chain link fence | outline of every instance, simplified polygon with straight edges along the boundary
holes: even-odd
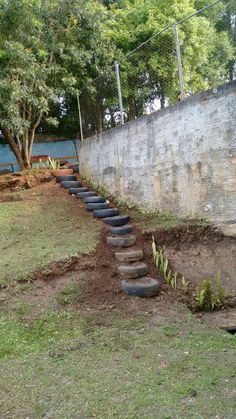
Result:
[[[214,88],[226,82],[236,79],[236,10],[234,15],[227,15],[227,6],[219,0],[178,22],[169,25],[119,61],[107,67],[103,74],[98,77],[89,84],[83,87],[78,97],[81,131],[81,138],[83,139],[115,127],[173,104],[191,95],[210,88]]]

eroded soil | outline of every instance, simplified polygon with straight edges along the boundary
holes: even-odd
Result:
[[[146,300],[132,299],[123,294],[120,288],[120,281],[117,271],[117,263],[114,255],[115,249],[106,245],[107,227],[100,221],[101,227],[100,239],[95,251],[89,254],[80,254],[50,264],[43,269],[35,270],[31,278],[38,281],[29,287],[25,298],[39,303],[39,307],[43,306],[42,301],[55,304],[55,294],[70,284],[79,283],[83,290],[78,300],[78,307],[93,310],[99,309],[104,310],[108,308],[114,309],[118,308],[128,312],[135,310],[139,311],[141,307],[145,310],[151,310],[162,301],[185,301],[190,307],[192,303],[192,291],[197,288],[202,280],[209,278],[214,282],[217,272],[221,273],[222,283],[226,291],[232,296],[236,296],[236,238],[227,237],[211,226],[201,226],[193,224],[183,225],[182,224],[166,229],[160,229],[146,233],[142,231],[137,223],[135,227],[135,233],[137,237],[136,247],[143,248],[148,270],[150,275],[161,280],[161,293],[156,299]],[[175,269],[191,283],[190,293],[186,298],[181,291],[174,291],[167,288],[164,280],[159,274],[153,263],[151,244],[153,235],[155,237],[157,245],[165,248],[165,252],[168,257],[171,268]],[[50,199],[55,201],[55,196],[60,197],[66,212],[68,203],[73,217],[78,216],[79,224],[83,223],[83,219],[91,218],[91,223],[94,217],[86,211],[82,203],[53,181],[39,186],[35,190],[38,194],[41,190],[46,193],[47,205],[50,206]],[[17,284],[11,285],[13,294],[20,292],[21,285]],[[7,299],[8,290],[3,291],[2,300]],[[122,209],[122,213],[129,213],[128,209]],[[24,294],[21,295],[24,301]]]
[[[220,272],[223,286],[228,293],[236,296],[236,238],[224,236],[222,233],[210,226],[206,227],[201,227],[190,226],[186,227],[180,227],[167,231],[156,231],[154,235],[159,246],[165,246],[165,251],[169,259],[172,266],[182,275],[196,286],[204,279],[212,279],[214,281],[218,272]]]

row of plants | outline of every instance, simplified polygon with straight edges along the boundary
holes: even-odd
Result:
[[[167,286],[175,290],[179,289],[183,291],[185,295],[189,294],[195,302],[197,306],[197,309],[207,311],[219,310],[224,308],[226,304],[227,299],[229,296],[224,289],[222,283],[221,274],[222,273],[218,272],[215,279],[213,280],[209,278],[202,280],[198,288],[193,291],[189,281],[186,281],[185,277],[180,275],[177,271],[170,268],[169,261],[165,253],[165,247],[158,247],[156,244],[155,239],[152,235],[152,251],[154,264],[164,278]]]
[[[38,169],[48,169],[53,171],[56,170],[60,169],[60,160],[58,159],[53,159],[49,157],[48,156],[47,160],[43,160],[41,159],[35,164],[35,168]]]
[[[104,187],[98,183],[92,181],[89,177],[83,176],[82,179],[87,184],[90,189],[92,189],[98,193],[105,198],[109,199],[111,201],[116,205],[120,207],[125,207],[129,209],[136,209],[140,212],[143,213],[147,213],[150,211],[149,210],[138,205],[132,202],[130,202],[120,197],[113,195]]]

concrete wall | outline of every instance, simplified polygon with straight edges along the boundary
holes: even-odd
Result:
[[[82,175],[86,175],[107,188],[113,193],[128,200],[150,208],[173,212],[180,216],[192,215],[202,215],[213,221],[231,223],[236,221],[236,82],[232,82],[213,90],[192,97],[180,103],[134,121],[123,126],[85,140],[80,150],[81,170]]]

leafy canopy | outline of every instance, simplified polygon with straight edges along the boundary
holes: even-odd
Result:
[[[29,165],[30,158],[35,131],[41,122],[47,115],[53,103],[60,103],[60,98],[67,94],[75,95],[79,88],[89,77],[93,77],[105,61],[109,59],[110,50],[107,46],[107,39],[103,30],[102,23],[106,17],[106,11],[99,2],[80,0],[75,1],[65,0],[0,0],[0,7],[0,127],[12,149],[15,153],[21,166]],[[48,122],[56,124],[56,120],[53,116]]]

